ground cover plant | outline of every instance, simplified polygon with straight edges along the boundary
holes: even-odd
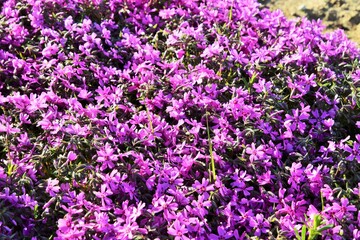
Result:
[[[205,1],[163,0],[9,0],[1,1],[0,34],[0,239],[302,239],[360,239],[360,130],[360,81],[359,50],[340,30],[324,34],[322,23],[303,19],[288,21],[280,11],[271,12],[252,0]]]

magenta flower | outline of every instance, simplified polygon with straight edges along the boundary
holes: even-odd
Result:
[[[299,184],[305,180],[305,176],[303,175],[304,171],[303,167],[302,167],[301,163],[293,163],[290,169],[290,174],[291,174],[288,180],[288,183],[291,184],[291,187],[298,190],[299,188]]]
[[[271,183],[271,179],[272,175],[271,176],[271,171],[268,171],[262,175],[258,176],[258,180],[257,180],[259,184],[259,185],[263,185],[270,184]]]
[[[210,240],[215,240],[228,239],[232,237],[233,237],[233,236],[232,232],[226,231],[224,227],[222,226],[218,226],[217,229],[217,233],[219,234],[210,234],[209,237]]]
[[[201,219],[204,219],[205,215],[209,213],[208,212],[207,208],[211,206],[211,202],[205,199],[206,198],[202,195],[200,195],[197,200],[193,200],[192,203],[191,203],[194,208],[191,209],[190,206],[187,206],[187,210],[192,213],[196,215]]]
[[[123,240],[133,239],[136,233],[139,229],[139,227],[137,223],[136,222],[126,221],[126,223],[125,224],[121,226],[115,227],[116,235],[116,239],[125,239]]]
[[[246,148],[246,153],[250,155],[249,159],[250,159],[251,162],[258,160],[260,160],[264,158],[265,156],[265,152],[263,151],[264,149],[263,145],[261,145],[257,147],[256,148],[255,143],[252,143],[251,146]]]
[[[304,133],[304,132],[306,128],[305,120],[308,120],[309,116],[310,115],[306,112],[300,112],[299,114],[299,109],[295,109],[297,110],[292,110],[292,115],[286,114],[286,118],[284,124],[285,127],[292,131],[299,130],[300,133]]]
[[[161,196],[158,200],[153,203],[154,207],[152,211],[155,213],[157,213],[163,211],[163,212],[165,219],[169,220],[175,218],[175,214],[174,213],[177,209],[178,208],[178,204],[174,202],[173,203],[174,197],[169,197]]]
[[[353,189],[352,193],[353,191],[353,195],[354,194],[359,196],[360,198],[360,183],[358,183],[358,187]]]
[[[346,160],[350,161],[357,160],[359,163],[360,161],[360,149],[359,151],[360,143],[360,134],[357,134],[356,137],[357,141],[354,142],[352,148],[346,144],[345,143],[344,150],[349,153],[351,154],[347,157],[346,156]]]
[[[199,181],[195,180],[195,183],[191,186],[196,189],[198,193],[203,194],[206,199],[209,197],[209,192],[213,191],[215,189],[213,184],[209,184],[209,181],[207,179],[203,178],[201,184]]]
[[[97,161],[101,163],[101,169],[103,170],[107,168],[111,169],[115,166],[114,161],[115,163],[118,159],[118,157],[115,153],[114,155],[114,150],[111,146],[110,144],[106,143],[104,147],[101,150],[97,151],[98,156]]]
[[[13,127],[13,125],[8,123],[7,121],[5,124],[5,121],[1,119],[0,126],[0,133],[3,132],[7,132],[5,133],[10,134],[19,133],[20,131],[21,130],[15,127]]]
[[[106,213],[102,212],[96,212],[94,213],[95,215],[96,223],[95,228],[99,231],[103,232],[107,232],[111,230],[111,225],[109,223],[109,217]]]
[[[42,54],[43,56],[47,58],[51,57],[53,55],[57,54],[57,53],[59,50],[58,46],[55,44],[49,44],[43,49]]]
[[[190,239],[184,234],[188,233],[188,231],[185,225],[181,224],[182,223],[178,220],[175,220],[173,224],[168,228],[167,232],[171,235],[175,237],[174,239],[177,240],[186,240]]]
[[[76,160],[77,156],[73,151],[70,151],[67,156],[68,161],[72,161]]]
[[[331,129],[334,124],[335,123],[333,119],[329,118],[322,121],[322,122],[326,128]]]
[[[334,193],[333,189],[331,189],[329,185],[325,184],[323,188],[321,189],[321,193],[323,197],[330,201],[333,201],[334,199],[333,195]]]
[[[108,196],[111,196],[113,193],[106,184],[102,184],[100,188],[100,191],[94,191],[95,196],[100,199],[103,207],[107,206],[112,205],[113,202],[112,201]]]
[[[330,208],[325,208],[324,210],[325,212],[329,211],[333,211],[335,215],[339,220],[348,215],[352,212],[356,212],[357,210],[357,208],[353,205],[349,204],[349,200],[346,198],[341,198],[341,205],[340,205],[337,203],[333,203],[333,204],[330,210]]]
[[[70,134],[81,136],[86,136],[90,133],[89,132],[88,126],[80,126],[80,124],[76,123],[75,125],[71,124],[66,127],[65,128],[65,132],[69,133]]]
[[[280,11],[271,12],[254,0],[229,1],[85,0],[3,0],[0,9],[0,229],[1,238],[26,239],[205,239],[224,239],[269,238],[294,239],[294,229],[300,230],[302,224],[310,224],[316,213],[321,215],[326,224],[333,224],[332,228],[322,232],[324,239],[358,239],[360,222],[358,210],[359,187],[357,183],[360,137],[356,132],[360,126],[359,84],[360,77],[359,50],[342,31],[323,33],[324,28],[319,21],[303,19],[288,21]],[[217,179],[210,178],[211,170],[210,157],[215,161]]]
[[[219,42],[216,42],[214,43],[210,46],[205,49],[201,55],[201,57],[206,58],[210,58],[214,56],[218,55],[223,51],[223,47],[221,46],[220,46]]]
[[[59,180],[55,179],[48,179],[47,181],[46,192],[50,194],[49,195],[53,197],[59,192],[60,188],[60,186],[58,186],[59,182]]]
[[[59,219],[58,222],[58,231],[61,231],[63,233],[68,233],[71,229],[72,223],[72,219],[71,215],[67,214],[68,215],[65,215],[63,219]]]
[[[249,222],[249,226],[254,228],[255,232],[254,231],[255,236],[261,236],[262,233],[266,233],[269,231],[270,225],[268,221],[266,220],[262,214],[256,214],[256,216],[254,217],[250,217]]]

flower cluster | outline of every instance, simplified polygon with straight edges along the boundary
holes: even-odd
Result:
[[[310,227],[315,216],[321,216],[322,224],[327,226],[321,234],[324,239],[360,239],[360,74],[359,51],[341,30],[322,34],[323,27],[320,22],[305,19],[287,20],[280,11],[271,12],[253,0],[168,0],[7,0],[2,3],[0,20],[0,239],[157,239],[291,239],[305,226]]]

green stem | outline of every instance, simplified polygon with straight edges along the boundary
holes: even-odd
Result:
[[[213,179],[214,182],[216,179],[216,173],[214,157],[213,152],[213,148],[211,139],[210,134],[210,130],[208,120],[208,116],[209,112],[206,112],[206,116],[207,132],[209,144],[209,150],[211,162],[210,167],[211,174],[210,175],[210,183]]]

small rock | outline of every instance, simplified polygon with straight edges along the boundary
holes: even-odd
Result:
[[[357,25],[360,23],[360,13],[356,15],[349,19],[351,20],[348,20],[352,23],[350,24]]]
[[[331,10],[328,15],[327,18],[328,21],[336,21],[338,19],[337,12],[336,10]]]

